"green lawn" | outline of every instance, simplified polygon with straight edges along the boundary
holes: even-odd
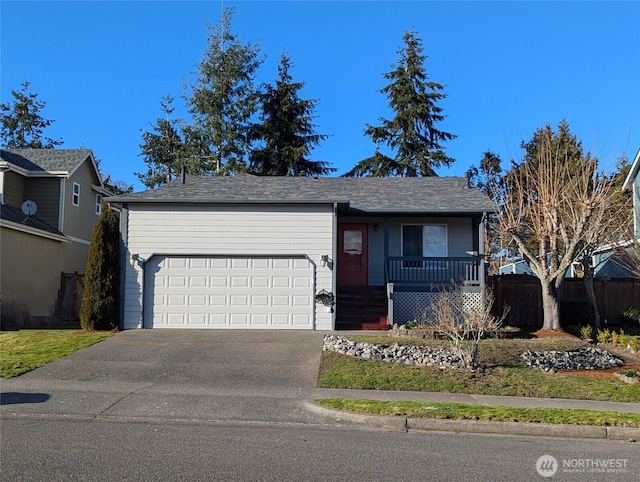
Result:
[[[356,359],[334,353],[323,353],[318,386],[324,388],[336,388],[421,391],[533,397],[550,398],[565,398],[625,402],[640,402],[640,384],[628,384],[616,379],[588,378],[574,375],[546,373],[526,366],[519,355],[528,349],[543,351],[552,349],[563,350],[584,346],[584,342],[577,339],[511,340],[482,340],[479,351],[479,361],[486,369],[480,373],[468,373],[431,367],[411,367],[398,364]],[[383,339],[366,339],[371,342],[436,344],[443,342],[435,340]],[[364,341],[360,337],[353,340]]]
[[[73,330],[22,330],[16,331],[0,332],[0,378],[11,378],[39,367],[81,349],[101,341],[113,335],[113,332],[88,332]]]
[[[527,408],[455,403],[428,402],[385,401],[338,399],[325,399],[315,401],[324,406],[338,409],[373,414],[403,416],[410,418],[431,418],[465,420],[506,421],[530,423],[543,423],[627,427],[640,428],[640,414],[574,409],[539,408]]]

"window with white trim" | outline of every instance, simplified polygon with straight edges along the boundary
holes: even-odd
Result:
[[[101,213],[102,203],[103,199],[101,195],[100,194],[96,194],[96,206],[95,211],[96,215],[100,215]]]
[[[80,184],[73,182],[72,204],[75,206],[79,206],[80,198]]]
[[[447,226],[434,224],[422,225],[406,224],[402,226],[402,257],[447,257],[448,253],[447,244]],[[422,263],[418,261],[404,261],[403,267],[423,267]]]

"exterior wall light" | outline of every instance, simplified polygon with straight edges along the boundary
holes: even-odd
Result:
[[[326,267],[328,263],[329,259],[329,256],[325,254],[326,255],[321,255],[320,262],[321,267]]]
[[[137,265],[143,268],[145,261],[143,258],[141,258],[139,254],[131,254],[129,261],[130,261],[131,266],[135,266]]]

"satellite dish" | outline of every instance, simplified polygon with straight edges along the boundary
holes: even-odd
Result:
[[[34,215],[37,211],[37,206],[35,202],[30,200],[26,200],[22,205],[22,211],[26,216],[30,216]]]

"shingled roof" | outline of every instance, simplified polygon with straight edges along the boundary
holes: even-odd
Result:
[[[11,150],[0,150],[0,158],[4,161],[6,161],[30,172],[66,172],[70,173],[74,171],[76,167],[92,155],[91,150],[87,149],[13,149]]]
[[[468,187],[465,179],[454,177],[381,178],[373,177],[332,177],[322,178],[257,176],[244,174],[233,176],[187,176],[184,184],[179,179],[153,190],[107,198],[108,202],[125,203],[195,203],[199,204],[238,203],[297,203],[306,204],[331,203],[346,204],[351,211],[370,212],[471,213],[493,212],[496,208],[489,198],[477,189]]]
[[[2,204],[0,207],[0,218],[3,220],[41,230],[55,235],[64,236],[60,231],[46,223],[36,216],[26,216],[20,208],[13,207],[8,205]]]

